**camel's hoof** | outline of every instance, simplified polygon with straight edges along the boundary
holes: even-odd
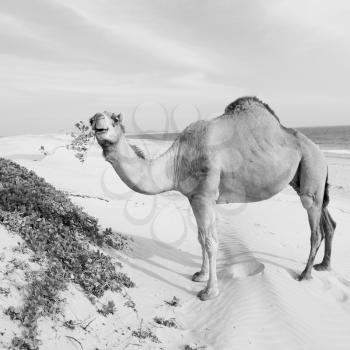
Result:
[[[197,294],[197,295],[200,300],[205,301],[207,300],[216,298],[219,294],[219,290],[216,288],[209,288],[211,289],[206,288],[202,290]]]
[[[298,278],[298,281],[309,280],[312,278],[311,274],[310,272],[306,272],[304,270]]]
[[[209,277],[209,275],[201,272],[201,271],[197,272],[192,276],[192,281],[197,282],[203,282],[208,281]]]
[[[313,268],[318,271],[329,271],[330,269],[330,264],[326,263],[323,263],[322,261],[322,263],[314,265]]]

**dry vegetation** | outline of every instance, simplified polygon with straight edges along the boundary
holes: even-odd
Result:
[[[32,260],[39,264],[40,268],[34,271],[30,269],[28,265],[17,262],[12,262],[15,269],[23,269],[26,282],[23,305],[19,308],[11,306],[4,311],[13,320],[17,320],[24,329],[21,337],[15,336],[12,341],[12,348],[35,350],[39,348],[39,343],[37,322],[39,318],[47,316],[54,317],[59,314],[62,301],[60,293],[65,290],[70,282],[79,285],[90,299],[101,297],[107,290],[118,291],[135,285],[128,276],[119,271],[121,264],[117,265],[110,257],[103,253],[99,247],[108,246],[121,250],[127,245],[127,239],[122,235],[113,233],[111,229],[107,229],[102,232],[96,219],[88,215],[80,208],[73,204],[65,193],[56,189],[34,173],[13,162],[0,158],[0,223],[9,230],[21,236],[27,246],[18,249],[29,249],[33,252]],[[101,313],[105,314],[114,313],[115,305],[110,303],[101,309]],[[9,291],[5,289],[1,289],[0,293],[6,295]]]

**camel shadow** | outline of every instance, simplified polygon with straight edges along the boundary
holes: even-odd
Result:
[[[131,250],[123,252],[123,254],[118,254],[118,259],[124,264],[145,274],[152,278],[162,281],[171,286],[182,290],[188,293],[195,295],[196,293],[194,290],[186,288],[183,285],[175,283],[171,280],[166,278],[158,272],[157,273],[155,268],[166,270],[172,273],[190,280],[192,276],[185,273],[181,273],[178,269],[171,268],[170,266],[174,266],[174,263],[184,267],[184,269],[188,267],[193,267],[193,272],[200,270],[201,256],[189,253],[171,245],[156,240],[151,238],[129,235],[133,242],[131,245]],[[133,262],[133,259],[144,261],[146,264],[140,264]],[[157,261],[158,259],[165,260],[164,264]],[[112,252],[109,252],[113,255],[117,255]]]
[[[118,255],[118,259],[124,264],[149,276],[188,293],[195,295],[195,291],[162,276],[156,269],[161,269],[190,280],[192,275],[180,272],[181,266],[185,269],[189,267],[193,268],[193,273],[199,270],[201,265],[201,255],[194,254],[182,250],[169,244],[151,238],[129,235],[133,242],[131,245],[132,250]],[[299,265],[301,261],[262,251],[250,251],[241,241],[229,242],[222,242],[219,246],[218,271],[218,276],[225,276],[225,270],[229,269],[235,266],[241,266],[248,276],[253,276],[259,273],[263,272],[265,263],[285,270],[295,281],[299,276],[298,272],[288,266],[288,261]],[[227,244],[230,244],[230,252],[229,257],[223,257],[224,253],[227,248]],[[146,264],[140,264],[133,262],[133,259],[144,261]],[[180,268],[171,268],[175,264],[179,265]],[[164,261],[164,263],[158,261]]]
[[[133,247],[133,256],[140,259],[148,260],[152,257],[156,256],[163,259],[169,260],[176,263],[192,267],[197,267],[200,262],[201,257],[197,255],[184,251],[169,244],[156,240],[152,238],[141,237],[133,237],[134,242]]]

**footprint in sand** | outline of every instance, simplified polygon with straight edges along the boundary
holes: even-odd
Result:
[[[263,272],[265,268],[264,264],[261,263],[256,260],[248,260],[250,261],[240,262],[232,265],[226,266],[223,269],[220,273],[220,277],[224,279],[226,278],[229,279],[235,278],[240,279],[252,276],[254,276]]]

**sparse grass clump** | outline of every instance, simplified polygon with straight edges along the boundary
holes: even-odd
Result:
[[[2,287],[0,285],[0,294],[5,296],[6,298],[10,293],[10,288]]]
[[[167,301],[164,302],[170,306],[176,307],[179,306],[180,300],[180,299],[175,296],[171,299],[173,300]]]
[[[52,315],[58,312],[60,303],[59,292],[65,289],[69,281],[79,284],[89,297],[101,297],[106,290],[119,291],[124,287],[133,287],[133,282],[123,273],[116,270],[116,265],[111,258],[97,249],[91,249],[91,243],[100,246],[107,245],[117,249],[123,249],[126,245],[126,237],[114,234],[110,228],[101,233],[97,220],[72,203],[65,193],[56,189],[34,173],[8,160],[0,158],[0,223],[4,225],[10,230],[19,234],[24,240],[27,245],[35,254],[37,260],[45,263],[45,269],[25,274],[28,282],[24,304],[21,310],[8,309],[7,314],[13,319],[19,320],[25,328],[27,340],[31,347],[21,344],[19,337],[13,340],[18,348],[33,349],[38,349],[36,322],[39,317]],[[29,267],[23,264],[23,268]]]
[[[116,311],[115,303],[112,301],[108,301],[108,303],[101,306],[103,307],[98,310],[99,313],[106,317],[107,316],[111,314],[113,315]]]
[[[207,346],[203,345],[205,346],[197,346],[196,344],[193,344],[189,345],[185,345],[184,350],[202,350],[207,349]]]
[[[72,320],[67,320],[63,323],[64,327],[65,327],[71,330],[74,330],[76,326],[76,323]]]
[[[165,319],[157,316],[158,317],[154,317],[154,322],[160,325],[165,326],[171,328],[178,328],[178,326],[174,318],[169,319]]]
[[[132,336],[142,340],[150,339],[152,342],[157,343],[161,343],[158,337],[148,328],[143,328],[142,326],[142,322],[141,320],[140,328],[132,331]]]

